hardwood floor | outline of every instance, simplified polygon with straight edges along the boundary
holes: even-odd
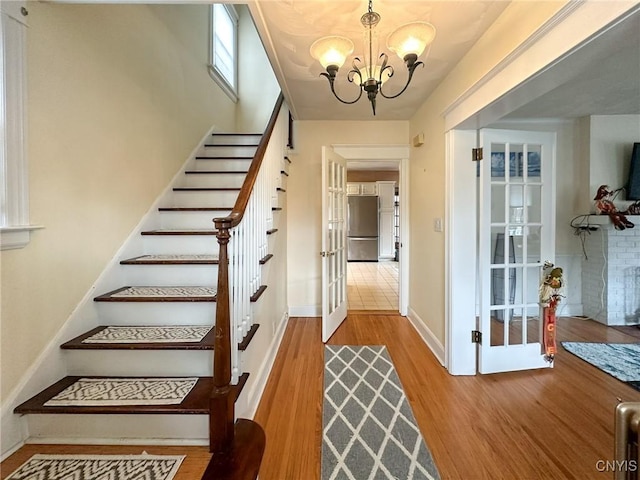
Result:
[[[360,313],[350,316],[330,340],[330,344],[386,344],[394,362],[417,420],[443,479],[512,479],[517,480],[610,478],[612,474],[597,472],[597,460],[611,460],[613,445],[613,413],[618,397],[628,401],[640,401],[640,393],[586,363],[559,347],[555,369],[470,377],[451,377],[437,361],[405,318],[394,315]],[[291,319],[279,355],[256,416],[267,432],[267,445],[260,476],[261,480],[318,479],[320,474],[323,347],[320,341],[320,323],[314,319]],[[560,318],[558,326],[559,340],[624,342],[638,341],[623,333],[584,319]]]
[[[598,460],[611,460],[613,445],[613,412],[618,398],[628,401],[640,401],[640,393],[559,348],[555,369],[470,377],[451,377],[435,359],[406,318],[386,312],[350,312],[349,317],[330,340],[331,344],[386,344],[419,425],[443,479],[475,480],[480,479],[536,480],[557,479],[609,479],[612,473],[599,473],[595,467]],[[255,419],[265,428],[267,445],[260,474],[260,480],[312,480],[320,477],[323,346],[320,340],[320,323],[318,319],[291,318]],[[209,459],[207,447],[100,446],[26,445],[0,465],[2,479],[34,453],[120,453],[187,454],[175,480],[200,479]],[[558,340],[622,342],[638,342],[637,338],[585,319],[559,318],[558,325]]]

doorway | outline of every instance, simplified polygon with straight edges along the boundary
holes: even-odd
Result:
[[[399,235],[399,167],[397,161],[384,162],[347,161],[348,222],[347,241],[349,248],[347,270],[347,294],[348,310],[380,310],[399,311],[398,279],[399,275],[398,261]],[[364,249],[363,244],[372,247]]]
[[[374,196],[378,197],[378,207],[377,218],[380,226],[378,252],[374,258],[363,261],[349,261],[347,265],[347,294],[348,310],[392,310],[406,316],[408,307],[408,228],[408,146],[388,146],[334,145],[334,150],[347,160],[347,190],[351,195]]]

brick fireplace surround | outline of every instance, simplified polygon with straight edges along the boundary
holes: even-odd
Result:
[[[622,231],[615,230],[607,216],[590,216],[589,221],[590,225],[596,225],[599,229],[586,235],[585,244],[586,259],[582,259],[582,296],[584,315],[608,325],[625,325],[640,324],[640,216],[630,216],[629,219],[635,224],[635,228]]]

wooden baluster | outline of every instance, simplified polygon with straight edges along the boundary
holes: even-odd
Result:
[[[216,297],[216,315],[214,349],[213,376],[214,387],[210,399],[210,451],[215,454],[224,454],[232,448],[234,439],[235,399],[231,392],[231,358],[229,280],[228,274],[229,266],[227,247],[230,237],[231,219],[227,218],[214,219],[219,247],[218,284]]]

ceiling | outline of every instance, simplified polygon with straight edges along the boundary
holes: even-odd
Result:
[[[513,120],[544,118],[576,118],[593,115],[640,114],[640,9],[636,8],[635,12],[609,29],[597,35],[583,47],[521,86],[520,90],[529,91],[525,98],[534,97],[515,109],[502,119]],[[511,104],[518,95],[511,95]]]
[[[361,54],[363,47],[360,17],[367,9],[367,0],[257,0],[251,8],[269,56],[296,118],[302,120],[408,120],[509,4],[504,1],[464,1],[374,0],[373,9],[382,16],[379,26],[380,48],[387,51],[384,38],[399,25],[416,20],[428,21],[436,27],[436,37],[424,59],[425,67],[417,69],[410,87],[402,96],[392,100],[378,97],[377,115],[373,117],[369,102],[363,97],[356,105],[343,105],[332,96],[326,79],[319,76],[323,69],[309,54],[309,46],[319,37],[336,34],[350,37],[356,47],[353,56]],[[606,32],[589,41],[587,45],[519,87],[520,97],[511,94],[497,101],[507,102],[508,108],[500,108],[501,112],[511,112],[503,119],[568,118],[601,114],[640,114],[640,13],[636,13]],[[406,71],[398,58],[390,54],[396,73],[383,87],[391,95],[400,90],[406,79]],[[336,91],[345,98],[355,98],[358,89],[346,81],[346,71],[351,63],[349,58],[338,74]]]
[[[371,107],[365,96],[353,105],[344,105],[333,97],[326,79],[319,74],[325,69],[309,55],[309,47],[318,38],[329,35],[339,35],[349,37],[355,45],[354,53],[339,71],[335,89],[344,99],[356,98],[359,88],[347,82],[346,77],[354,56],[363,55],[363,28],[359,20],[369,4],[364,0],[258,0],[252,11],[267,50],[296,119],[307,120],[408,120],[439,84],[504,10],[509,2],[503,1],[452,1],[374,0],[372,9],[382,16],[378,26],[380,50],[389,54],[390,63],[396,68],[395,75],[385,83],[383,89],[388,96],[402,90],[407,77],[406,68],[401,60],[386,48],[386,37],[400,25],[418,20],[430,22],[435,26],[437,33],[427,55],[420,58],[426,65],[416,70],[409,89],[396,99],[390,100],[378,96],[376,116],[372,115]]]

